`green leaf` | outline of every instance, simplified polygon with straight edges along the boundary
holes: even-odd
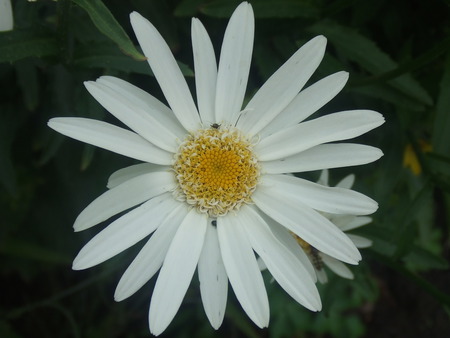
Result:
[[[35,59],[26,59],[20,61],[16,63],[17,82],[21,89],[23,94],[24,103],[27,109],[31,111],[35,110],[39,103],[40,97],[39,98],[40,89],[37,68],[36,64]]]
[[[316,6],[316,2],[312,1],[304,0],[259,0],[251,2],[254,8],[256,18],[319,18],[319,10]]]
[[[181,62],[177,61],[178,66],[179,66],[182,73],[185,77],[193,77],[194,75],[194,73],[192,69],[187,65]]]
[[[426,270],[437,269],[444,270],[449,268],[449,264],[447,260],[429,251],[424,249],[417,246],[414,246],[413,250],[409,254],[404,257],[405,262],[409,270],[414,271],[422,271]]]
[[[426,162],[428,166],[431,170],[433,174],[433,179],[435,183],[438,187],[447,191],[450,191],[450,156],[445,156],[440,154],[434,153],[426,153]]]
[[[441,163],[448,166],[448,169],[450,169],[450,157],[433,152],[431,152],[426,154],[431,160],[432,161],[436,161],[439,163]]]
[[[411,252],[414,242],[413,243],[416,233],[416,222],[420,221],[421,213],[424,208],[431,207],[430,203],[426,203],[432,198],[431,196],[432,186],[429,181],[425,181],[421,188],[403,211],[403,216],[395,231],[393,238],[394,241],[397,245],[396,250],[393,256],[394,259],[398,259],[403,257],[407,254]]]
[[[208,16],[220,18],[229,18],[238,5],[242,2],[238,0],[215,0],[200,7],[200,12]]]
[[[5,187],[10,195],[13,195],[17,193],[17,180],[11,154],[12,152],[12,144],[14,139],[14,135],[18,126],[17,119],[14,119],[14,111],[12,105],[0,105],[0,180],[0,184]]]
[[[445,64],[444,73],[440,84],[439,93],[436,105],[436,116],[434,121],[432,137],[432,142],[433,150],[439,153],[450,155],[450,94],[450,54],[449,52]]]
[[[135,73],[154,76],[147,62],[133,60],[119,52],[111,44],[96,44],[96,45],[83,48],[79,48],[74,58],[74,65],[83,68],[91,68],[112,69],[122,71],[129,73]],[[184,76],[193,76],[194,74],[192,70],[186,65],[178,61],[178,64]]]
[[[319,16],[319,11],[314,1],[304,0],[255,0],[251,2],[256,17],[259,18],[316,18]],[[200,7],[201,12],[207,15],[215,17],[230,17],[234,10],[243,1],[239,0],[217,0]]]
[[[47,32],[34,28],[27,30],[15,30],[8,32],[0,33],[0,63],[5,62],[14,62],[29,57],[41,57],[58,54],[58,46],[55,38]]]
[[[105,35],[115,42],[123,52],[137,60],[144,60],[147,58],[138,51],[126,33],[108,9],[100,0],[71,0],[74,2],[86,11],[97,28]]]
[[[203,0],[182,0],[177,6],[174,11],[174,15],[180,17],[189,17],[196,16],[194,15],[198,12],[200,5],[205,1]]]
[[[152,73],[148,64],[148,63],[141,60],[139,61],[130,58],[119,51],[112,44],[103,44],[99,43],[92,46],[82,47],[78,49],[74,57],[73,64],[78,67],[87,68],[91,68],[112,69],[122,71],[129,73],[136,73],[148,75]]]
[[[400,91],[392,87],[381,84],[377,84],[373,85],[361,86],[349,87],[347,90],[350,92],[354,92],[359,94],[363,94],[377,99],[381,99],[391,103],[405,108],[411,111],[422,111],[426,108],[424,104],[419,103],[410,96],[406,95]]]
[[[414,71],[425,65],[430,63],[440,56],[450,48],[450,36],[447,37],[426,51],[422,54],[407,61],[399,65],[397,68],[379,75],[374,76],[357,82],[358,85],[362,85],[389,80],[397,77],[405,73]]]
[[[428,162],[427,160],[428,163],[435,172],[446,174],[448,176],[450,172],[450,157],[448,156],[441,155],[433,152],[434,153],[427,153],[426,155]]]
[[[356,63],[362,68],[371,74],[378,75],[397,68],[397,63],[387,54],[383,51],[371,40],[355,30],[338,24],[328,20],[313,25],[309,30],[317,34],[322,34],[326,36],[336,48],[339,54],[351,61]],[[388,84],[419,103],[426,105],[431,105],[432,101],[429,95],[421,86],[410,74],[404,74],[387,82]]]

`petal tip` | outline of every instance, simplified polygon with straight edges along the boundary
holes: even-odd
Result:
[[[129,16],[130,16],[130,20],[132,20],[142,18],[142,15],[136,11],[132,11],[134,12],[131,12]]]
[[[157,336],[163,333],[165,329],[165,326],[164,328],[160,327],[154,327],[158,325],[154,324],[156,325],[151,325],[150,323],[150,331],[152,335]]]
[[[322,43],[326,43],[327,42],[327,38],[323,35],[319,35],[314,39],[316,39]]]
[[[377,160],[384,156],[384,152],[380,149],[378,148],[374,148],[376,149],[375,153],[377,157],[376,158],[375,160]]]
[[[72,264],[72,270],[79,271],[77,270],[82,270],[85,268],[81,266],[79,262],[79,258],[78,260],[76,256]]]
[[[80,215],[82,214],[80,214],[75,221],[73,225],[73,228],[74,232],[79,232],[83,230],[84,230],[84,229],[81,223],[83,223],[80,220]]]
[[[119,302],[120,302],[126,298],[127,297],[124,297],[121,293],[117,291],[117,288],[114,295],[114,301]]]
[[[232,15],[232,16],[240,14],[240,12],[242,12],[246,11],[245,15],[253,15],[253,10],[252,6],[249,2],[245,1],[244,1],[236,8]]]
[[[66,119],[62,117],[54,117],[56,118],[52,118],[47,122],[47,126],[54,130],[58,132],[60,132],[59,130],[61,126],[62,120]]]
[[[317,46],[322,49],[325,49],[327,42],[327,38],[323,35],[317,35],[309,40],[309,41],[304,44],[307,44],[312,43],[312,44]]]
[[[86,89],[89,91],[93,88],[95,87],[96,81],[84,81],[83,83]]]

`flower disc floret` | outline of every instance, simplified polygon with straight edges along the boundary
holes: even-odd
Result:
[[[254,154],[252,142],[234,127],[212,128],[201,129],[188,136],[180,146],[175,156],[174,168],[179,187],[175,193],[178,199],[195,206],[200,212],[208,214],[212,217],[222,216],[233,210],[237,210],[244,203],[251,203],[251,196],[256,187],[260,173],[258,161]]]

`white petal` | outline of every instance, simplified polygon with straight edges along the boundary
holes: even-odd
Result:
[[[328,282],[328,278],[325,269],[319,269],[321,270],[316,270],[317,278],[318,281],[322,284],[324,284]]]
[[[301,91],[283,111],[269,124],[258,134],[262,137],[264,137],[290,126],[294,125],[302,121],[311,115],[335,97],[342,89],[345,85],[349,77],[347,72],[341,71],[324,78]]]
[[[200,124],[200,119],[191,94],[185,80],[169,47],[154,26],[137,12],[132,12],[130,16],[132,26],[140,45],[161,88],[170,106],[180,122],[186,130],[193,131],[199,128]]]
[[[228,283],[228,279],[221,255],[216,227],[212,225],[208,225],[205,241],[198,264],[198,272],[200,284],[201,298],[205,312],[213,328],[217,330],[221,326],[224,317],[227,299]]]
[[[154,118],[173,132],[178,138],[183,139],[186,134],[186,130],[182,126],[171,109],[154,97],[145,91],[121,79],[110,76],[102,76],[96,80],[96,82],[105,85],[118,92],[143,110],[151,114]]]
[[[348,231],[368,224],[372,222],[372,218],[371,217],[363,216],[359,216],[354,218],[344,226],[340,226],[341,230],[346,231]]]
[[[270,313],[268,299],[263,279],[254,253],[249,242],[248,237],[244,229],[245,225],[240,217],[240,212],[235,215],[228,214],[229,215],[217,219],[217,228],[221,252],[226,271],[235,294],[243,309],[254,323],[261,328],[268,326]]]
[[[177,141],[177,135],[173,134],[171,130],[165,126],[158,120],[147,110],[142,109],[139,105],[134,103],[117,91],[99,82],[91,82],[84,82],[86,88],[93,97],[107,110],[131,129],[146,139],[153,144],[169,152],[175,152],[178,147]]]
[[[109,189],[113,188],[124,182],[140,175],[155,172],[169,171],[170,167],[166,166],[162,166],[150,163],[143,163],[135,165],[120,169],[116,171],[110,176],[108,180],[107,187]]]
[[[237,8],[231,17],[225,32],[220,57],[217,80],[215,112],[216,116],[216,122],[226,121],[234,124],[241,109],[247,84],[253,47],[254,29],[254,17],[251,5],[246,2],[242,2]]]
[[[9,31],[13,29],[13,14],[11,4],[11,0],[0,0],[0,32]]]
[[[341,277],[344,278],[349,279],[353,279],[354,277],[353,273],[351,271],[345,264],[338,260],[327,255],[323,254],[321,254],[321,258],[325,265],[336,274]]]
[[[164,331],[171,322],[179,308],[190,283],[196,268],[203,245],[207,226],[207,216],[198,213],[194,207],[187,215],[181,224],[174,237],[168,251],[156,283],[150,305],[149,316],[149,322],[150,330],[154,335],[158,335]]]
[[[163,165],[170,165],[173,161],[173,154],[165,151],[155,146],[140,136],[130,131],[104,122],[91,119],[81,118],[53,118],[48,122],[48,126],[53,129],[62,134],[80,141],[97,146],[128,157],[147,162]]]
[[[305,252],[303,250],[294,237],[286,228],[272,219],[262,212],[258,212],[261,217],[262,217],[269,227],[274,236],[292,253],[296,256],[296,257],[306,269],[313,281],[316,282],[316,274],[314,268]]]
[[[217,77],[217,64],[213,46],[208,34],[201,22],[197,18],[192,18],[192,28],[191,26],[195,74],[195,79],[198,108],[203,124],[211,124],[216,121],[214,112],[215,106],[216,87]]]
[[[280,225],[272,220],[272,222],[267,222],[272,232],[283,245],[289,249],[291,253],[293,253],[296,257],[301,263],[306,270],[313,281],[316,282],[317,280],[315,271],[313,266],[308,257],[301,247],[297,242],[293,236],[288,232],[286,228]]]
[[[289,251],[272,233],[270,229],[263,219],[250,207],[244,206],[239,211],[240,216],[248,237],[253,248],[263,260],[272,275],[286,292],[298,302],[312,311],[317,311],[321,309],[320,297],[313,280],[305,268],[292,252]]]
[[[357,248],[367,248],[371,246],[372,245],[372,241],[371,240],[364,237],[352,234],[347,234],[349,238],[350,238]]]
[[[383,154],[380,149],[365,145],[346,143],[334,143],[332,144],[321,144],[301,152],[295,155],[271,161],[262,162],[264,172],[272,174],[294,172],[301,172],[352,166],[366,164],[378,160]]]
[[[325,169],[321,171],[321,174],[317,182],[317,183],[322,185],[329,186],[328,181],[329,183],[329,170],[327,169]]]
[[[262,261],[261,257],[258,257],[257,260],[258,266],[261,271],[267,270],[267,267],[263,260]]]
[[[323,143],[348,139],[356,137],[369,131],[379,126],[384,123],[384,119],[382,115],[376,112],[368,110],[354,110],[330,114],[313,120],[304,122],[287,128],[262,139],[256,146],[254,150],[258,152],[260,161],[265,161],[274,160],[293,155],[310,148]]]
[[[329,214],[324,215],[334,224],[343,231],[345,232],[346,231],[345,229],[347,225],[348,224],[352,222],[358,216],[352,215],[345,215]]]
[[[318,36],[308,42],[304,45],[267,80],[264,85],[260,88],[247,105],[244,110],[250,111],[241,117],[237,125],[240,129],[252,135],[256,134],[273,120],[294,98],[299,92],[317,68],[321,61],[324,55],[326,44],[326,38],[322,36]]]
[[[353,174],[351,174],[345,177],[340,181],[336,184],[336,187],[347,189],[351,189],[353,185],[355,180],[355,175]]]
[[[351,240],[340,230],[327,219],[315,211],[302,205],[298,202],[290,199],[283,199],[282,196],[275,194],[273,190],[264,189],[264,187],[259,186],[257,190],[252,194],[252,199],[261,210],[276,221],[319,250],[331,256],[348,263],[355,264],[361,259],[361,255]]]
[[[169,194],[165,194],[154,198],[116,220],[90,240],[82,249],[74,260],[73,265],[74,270],[86,269],[101,263],[114,256],[133,245],[154,231],[160,224],[179,203]]]
[[[133,294],[143,286],[147,281],[151,279],[161,266],[174,236],[179,226],[188,213],[187,205],[180,203],[165,219],[150,238],[121,277],[119,282],[115,291],[114,297],[116,301],[124,300]]]
[[[93,226],[123,211],[135,206],[156,196],[174,189],[176,185],[173,173],[169,172],[153,172],[135,177],[107,191],[98,197],[85,208],[76,219],[74,226],[74,231],[81,231]]]
[[[281,196],[283,200],[288,199],[293,199],[311,208],[325,212],[339,214],[345,214],[364,215],[373,213],[377,210],[378,204],[370,198],[353,190],[333,187],[329,187],[315,183],[296,177],[289,175],[262,175],[260,185],[266,187],[269,193],[273,191],[277,195]]]

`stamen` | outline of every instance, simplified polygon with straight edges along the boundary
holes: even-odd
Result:
[[[214,124],[209,128],[199,130],[185,139],[175,156],[174,168],[179,185],[179,189],[175,192],[176,198],[195,206],[200,212],[208,213],[210,217],[222,216],[232,210],[238,210],[243,203],[251,203],[251,195],[256,187],[260,173],[258,163],[253,151],[253,144],[236,128]]]

